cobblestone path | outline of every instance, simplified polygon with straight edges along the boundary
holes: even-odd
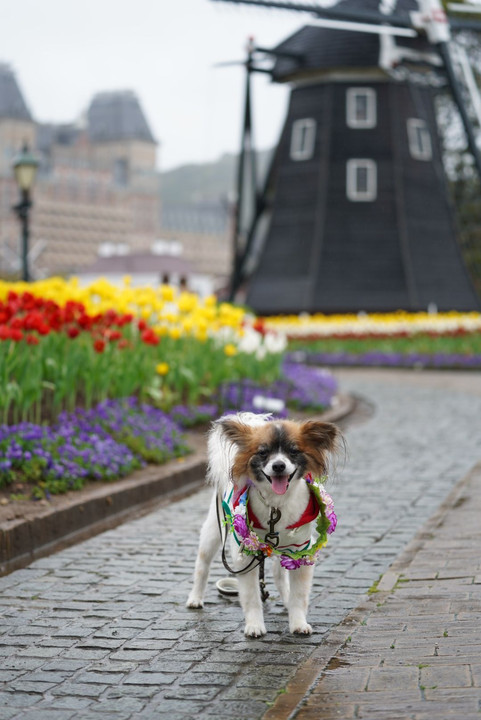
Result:
[[[226,574],[219,561],[214,566],[204,611],[187,610],[185,606],[195,557],[198,532],[211,494],[206,490],[35,563],[0,580],[0,720],[112,720],[209,717],[259,720],[301,664],[323,640],[323,635],[346,616],[437,507],[455,483],[481,458],[481,374],[341,371],[341,388],[367,398],[374,405],[373,417],[346,430],[348,454],[331,486],[340,523],[317,567],[309,616],[315,634],[307,638],[288,635],[287,617],[269,581],[272,596],[266,606],[266,638],[245,640],[239,605],[217,595],[214,580]]]

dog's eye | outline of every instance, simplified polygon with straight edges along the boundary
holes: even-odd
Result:
[[[300,453],[299,449],[297,447],[293,446],[288,449],[288,454],[292,457],[297,457]]]
[[[260,459],[264,460],[268,457],[269,453],[269,452],[268,448],[264,447],[260,447],[257,452],[257,454],[260,458]]]

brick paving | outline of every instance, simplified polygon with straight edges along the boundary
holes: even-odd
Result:
[[[454,662],[459,647],[443,616],[451,614],[453,623],[466,617],[466,635],[470,637],[469,615],[480,612],[475,592],[466,577],[458,582],[448,574],[456,571],[457,556],[441,550],[446,576],[435,581],[455,584],[453,597],[431,599],[426,587],[419,592],[424,611],[410,613],[420,581],[398,582],[393,596],[367,618],[356,615],[366,604],[366,593],[389,567],[450,492],[481,457],[481,436],[478,431],[481,403],[481,374],[345,371],[339,373],[343,390],[360,394],[374,405],[373,417],[346,430],[348,457],[339,466],[331,488],[340,522],[316,570],[309,619],[315,630],[311,637],[289,636],[286,615],[269,582],[273,597],[266,604],[266,638],[244,639],[242,613],[236,603],[218,596],[213,581],[226,574],[219,561],[214,565],[204,611],[185,609],[201,522],[210,498],[206,489],[146,516],[39,561],[0,580],[0,719],[70,720],[219,717],[243,720],[292,717],[329,717],[333,690],[322,684],[329,680],[343,687],[342,678],[350,678],[349,690],[367,697],[375,694],[389,714],[370,714],[371,697],[362,710],[357,699],[350,703],[350,715],[335,713],[332,717],[412,717],[406,713],[405,693],[422,693],[415,701],[422,705],[449,677],[448,663],[418,662],[417,644],[438,626],[459,685],[475,705],[481,671],[481,661]],[[350,650],[361,656],[364,643],[368,660],[384,655],[387,640],[393,659],[404,641],[415,662],[373,664],[349,662],[336,652],[348,627],[352,628]],[[456,693],[447,687],[447,695],[432,700],[437,716],[440,703],[446,709]],[[382,610],[399,608],[394,635]],[[329,674],[321,672],[332,656]]]
[[[271,714],[272,718],[294,717],[298,720],[368,719],[377,720],[417,720],[454,717],[473,720],[481,715],[481,462],[457,485],[448,498],[382,578],[375,593],[355,610],[334,632],[342,646],[325,664],[325,652],[310,657],[311,671],[316,659],[325,666],[322,672],[310,673],[311,686],[306,693],[303,677],[294,678],[289,685],[290,703],[278,703]]]

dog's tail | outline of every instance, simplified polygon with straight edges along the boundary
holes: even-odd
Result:
[[[258,414],[247,412],[241,412],[236,414],[224,415],[213,423],[208,438],[208,457],[207,482],[215,487],[220,495],[235,481],[232,475],[232,468],[238,449],[235,443],[226,436],[225,429],[230,422],[254,427],[262,425],[272,419],[271,414]]]

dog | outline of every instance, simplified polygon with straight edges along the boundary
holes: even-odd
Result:
[[[245,636],[260,637],[266,634],[259,580],[259,566],[266,556],[274,556],[274,580],[282,601],[287,609],[290,633],[311,634],[313,630],[306,617],[317,549],[327,542],[327,534],[334,530],[336,521],[331,498],[314,478],[327,476],[329,458],[337,452],[341,435],[335,424],[313,420],[302,422],[272,419],[268,414],[239,413],[224,416],[213,423],[208,440],[208,463],[207,480],[215,489],[206,519],[201,530],[198,553],[195,565],[193,586],[187,601],[187,608],[202,608],[211,563],[222,542],[222,521],[225,517],[226,531],[229,535],[232,558],[231,572],[237,573],[240,603],[245,617]],[[311,538],[314,529],[319,533],[317,544]]]

